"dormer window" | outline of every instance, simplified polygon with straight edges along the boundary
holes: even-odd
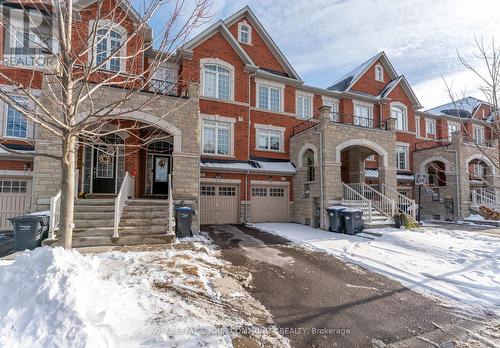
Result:
[[[250,45],[251,43],[251,27],[245,22],[240,22],[238,26],[238,41],[242,43]]]
[[[384,82],[384,72],[383,67],[379,64],[375,66],[375,80],[380,82]]]

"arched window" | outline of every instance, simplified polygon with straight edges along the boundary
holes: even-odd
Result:
[[[408,129],[408,123],[406,109],[402,107],[398,106],[393,106],[391,109],[391,117],[396,120],[396,129],[398,130],[407,131]]]
[[[315,165],[314,154],[312,150],[307,150],[304,155],[304,160],[303,162],[306,167],[307,171],[306,172],[306,181],[310,182],[315,181]]]
[[[203,67],[203,94],[205,97],[209,97],[218,99],[229,100],[231,99],[231,74],[230,70],[225,67],[215,64],[205,64]]]
[[[380,82],[384,82],[384,71],[382,66],[378,64],[378,65],[375,66],[375,80]]]
[[[104,62],[105,62],[101,68],[117,72],[123,70],[122,64],[121,63],[122,55],[119,51],[121,50],[122,46],[123,35],[117,30],[109,28],[104,27],[97,30],[96,41],[96,65],[98,66]]]

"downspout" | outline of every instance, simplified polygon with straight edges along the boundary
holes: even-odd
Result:
[[[315,134],[319,135],[320,148],[319,153],[320,182],[320,211],[321,209],[320,218],[320,228],[324,228],[324,209],[325,211],[324,202],[324,194],[323,173],[323,145],[322,132],[317,131],[313,131],[313,134]]]
[[[251,130],[251,78],[255,76],[256,74],[257,73],[253,73],[248,75],[248,111],[247,132],[248,136],[247,137],[247,147],[248,159],[250,162],[250,153],[251,145],[250,147],[251,140],[250,136]],[[245,221],[247,224],[248,220],[248,207],[249,195],[248,188],[249,190],[248,183],[249,172],[248,170],[245,176]]]

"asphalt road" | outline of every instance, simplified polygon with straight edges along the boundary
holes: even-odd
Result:
[[[441,306],[434,300],[422,296],[387,278],[343,262],[330,255],[293,246],[284,239],[243,226],[222,225],[202,228],[222,250],[223,258],[235,265],[243,266],[251,272],[253,277],[251,293],[268,308],[284,335],[290,338],[293,347],[362,347],[399,342],[435,330],[440,327],[452,325],[459,320],[449,310]]]

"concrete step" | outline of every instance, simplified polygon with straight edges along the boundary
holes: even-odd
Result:
[[[155,211],[168,212],[168,204],[167,206],[153,205],[133,205],[127,204],[124,208],[124,212],[134,212]]]
[[[148,210],[144,211],[129,211],[126,208],[122,214],[122,219],[136,219],[140,218],[145,219],[153,219],[164,218],[168,218],[168,210],[167,212],[163,211],[152,211]]]
[[[159,235],[137,236],[123,236],[115,240],[110,237],[105,236],[85,237],[79,237],[73,238],[73,247],[99,246],[128,245],[155,244],[163,244],[172,243],[175,239],[175,234],[157,234]]]
[[[394,223],[390,221],[372,221],[371,223],[363,221],[363,227],[367,229],[376,228],[394,227]]]
[[[77,220],[101,220],[105,219],[107,220],[111,219],[112,221],[114,218],[114,210],[108,211],[89,211],[83,212],[79,210],[75,210],[74,219]]]
[[[145,226],[137,226],[119,227],[119,235],[124,236],[143,235],[152,235],[163,234],[167,233],[168,227],[163,225],[149,225]],[[73,231],[74,237],[86,237],[101,236],[105,236],[109,237],[113,235],[113,227],[85,228],[77,228]]]
[[[109,227],[113,227],[114,223],[114,222],[113,218],[109,219],[82,219],[74,220],[75,225],[75,229],[90,228]]]
[[[114,204],[112,205],[75,205],[75,213],[94,212],[114,212],[115,206],[114,208]]]
[[[111,199],[79,199],[75,201],[75,206],[92,205],[92,206],[101,205],[113,205],[114,207],[115,202],[114,198],[109,198]]]
[[[134,206],[167,206],[168,208],[168,200],[154,199],[133,199],[127,201],[127,205]]]
[[[167,226],[168,222],[168,218],[143,219],[145,218],[128,218],[124,219],[122,218],[120,222],[120,226],[122,227],[143,226],[158,225]]]
[[[112,226],[110,227],[103,227],[93,228],[95,227],[87,228],[80,228],[76,227],[73,232],[73,237],[83,237],[102,236],[106,236],[111,237],[113,234],[113,228]]]

